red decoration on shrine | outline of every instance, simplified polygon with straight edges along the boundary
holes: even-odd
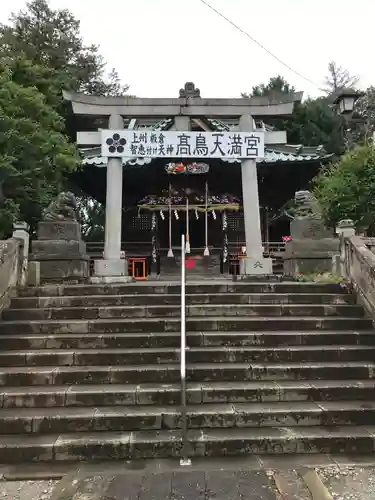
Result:
[[[292,241],[292,237],[290,236],[283,236],[282,239],[283,242],[287,242]]]
[[[186,173],[186,166],[181,162],[179,163],[168,163],[165,167],[166,173],[175,175],[178,174],[182,174]]]
[[[165,168],[166,173],[174,175],[179,174],[197,174],[208,173],[209,169],[209,165],[205,163],[195,162],[186,165],[181,162],[177,163],[171,162],[166,165]]]
[[[187,259],[186,257],[185,265],[186,269],[195,269],[197,265],[196,259],[193,257],[188,257]]]

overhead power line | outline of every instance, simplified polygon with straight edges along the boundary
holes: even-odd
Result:
[[[266,52],[277,61],[298,76],[316,87],[320,89],[320,88],[317,84],[294,69],[282,60],[253,37],[249,33],[245,31],[240,27],[211,5],[205,0],[199,0],[201,2],[226,21],[256,44]]]

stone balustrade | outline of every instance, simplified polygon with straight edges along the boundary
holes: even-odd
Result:
[[[22,274],[21,243],[14,238],[8,239],[10,240],[0,241],[0,312],[9,305],[11,297],[22,279]]]
[[[359,302],[363,305],[371,316],[375,316],[375,254],[373,253],[374,245],[372,239],[357,236],[345,237],[343,234],[340,239],[340,266],[342,276],[347,279],[355,291]]]
[[[29,240],[28,226],[24,223],[17,223],[14,227],[13,237],[6,240],[0,241],[0,312],[9,305],[11,297],[16,293],[17,287],[21,287],[27,285],[28,262]]]

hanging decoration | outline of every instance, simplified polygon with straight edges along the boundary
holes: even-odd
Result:
[[[138,214],[142,210],[150,210],[153,212],[159,212],[163,221],[164,212],[168,211],[169,217],[169,242],[168,257],[174,258],[172,247],[172,220],[174,215],[176,220],[179,220],[179,211],[186,211],[186,252],[190,253],[189,210],[194,211],[195,216],[198,220],[199,212],[204,212],[205,222],[205,246],[203,256],[210,256],[208,245],[208,215],[211,211],[213,220],[217,220],[217,212],[238,211],[241,207],[240,200],[231,194],[213,195],[209,196],[208,185],[206,182],[204,194],[191,190],[179,189],[173,188],[170,183],[167,191],[162,192],[160,196],[154,195],[149,195],[140,200],[138,207]]]
[[[191,250],[190,245],[189,224],[189,202],[188,193],[187,191],[186,200],[186,234],[185,253],[189,255]]]
[[[226,263],[228,259],[228,237],[226,232],[224,236],[223,253],[223,263]]]
[[[230,194],[214,195],[208,196],[205,191],[203,194],[193,190],[189,196],[189,208],[198,212],[225,211],[238,211],[241,207],[240,200],[236,197]],[[138,204],[138,208],[141,210],[161,211],[159,210],[168,211],[170,204],[172,211],[176,210],[183,211],[186,207],[186,194],[185,190],[171,187],[171,192],[167,191],[162,192],[160,196],[154,195],[149,195],[143,198]]]
[[[169,238],[168,236],[169,242],[169,247],[167,255],[167,257],[173,258],[174,256],[172,248],[172,212],[171,195],[172,197],[171,190],[171,184],[169,183],[168,209],[169,217]]]
[[[224,236],[223,239],[223,261],[224,265],[227,262],[228,258],[228,237],[227,233],[228,223],[227,215],[226,211],[224,211],[222,217],[222,228]]]
[[[156,240],[156,235],[153,235],[152,238],[152,263],[155,264],[157,263],[157,257]]]
[[[208,164],[204,163],[194,162],[190,164],[185,164],[181,162],[176,163],[172,162],[165,165],[165,169],[166,173],[171,175],[186,174],[203,174],[208,173],[210,168]]]
[[[227,214],[224,210],[223,215],[222,223],[223,225],[223,231],[226,231],[228,226]]]
[[[155,231],[156,229],[157,222],[156,213],[154,212],[152,213],[151,226],[151,231]]]
[[[157,219],[156,212],[153,212],[152,215],[151,229],[152,231],[152,263],[156,265],[157,259],[157,250],[156,245],[157,239],[156,235],[157,225]]]
[[[160,210],[160,216],[162,220],[165,220],[165,218],[164,214],[162,210]]]
[[[208,246],[208,184],[206,180],[205,187],[205,246],[203,255],[207,257],[207,256],[211,255],[210,254]]]
[[[194,162],[192,163],[187,165],[186,168],[188,174],[204,174],[208,173],[210,169],[209,165],[205,163]]]

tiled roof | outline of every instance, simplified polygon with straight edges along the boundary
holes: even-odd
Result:
[[[205,119],[210,126],[211,126],[213,130],[222,131],[228,131],[237,130],[239,123],[239,118],[231,117],[233,118],[227,118],[219,119],[207,117]],[[265,123],[261,120],[255,120],[256,128],[262,130],[267,131],[271,131],[275,130],[275,128]]]

